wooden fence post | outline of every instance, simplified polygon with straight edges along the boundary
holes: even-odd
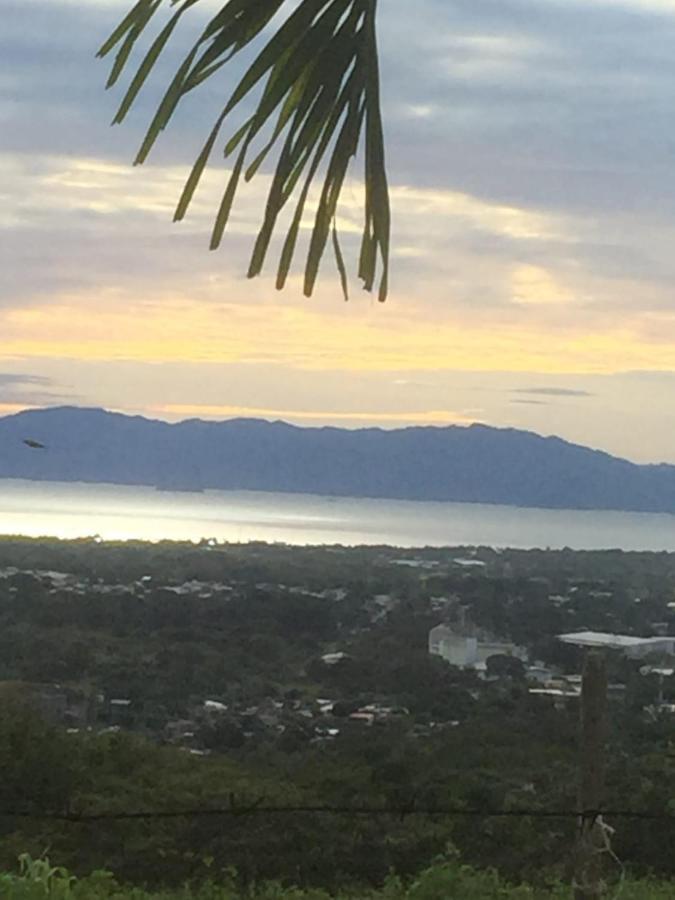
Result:
[[[605,772],[606,712],[607,700],[607,680],[605,651],[587,651],[583,672],[581,702],[580,776],[578,806],[580,813],[600,811],[603,799]],[[575,900],[597,900],[602,897],[604,890],[602,872],[604,837],[601,824],[595,816],[582,815],[580,819],[575,862],[574,893]]]

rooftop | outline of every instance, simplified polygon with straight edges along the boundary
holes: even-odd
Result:
[[[635,647],[647,646],[653,643],[660,643],[670,639],[675,641],[675,637],[670,638],[666,636],[658,637],[640,637],[609,633],[589,631],[570,633],[558,635],[558,639],[563,642],[588,647],[604,647],[612,649],[625,649]]]

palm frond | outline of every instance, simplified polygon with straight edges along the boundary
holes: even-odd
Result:
[[[311,296],[330,234],[342,290],[346,299],[348,278],[335,224],[341,191],[350,164],[362,141],[365,145],[365,219],[357,273],[367,291],[373,289],[380,266],[379,300],[387,298],[390,216],[381,110],[375,21],[377,0],[301,0],[271,34],[224,104],[186,182],[173,219],[183,219],[228,117],[256,88],[260,91],[255,110],[223,146],[226,157],[238,151],[213,227],[210,246],[214,250],[221,242],[240,184],[253,178],[273,150],[278,150],[262,222],[249,263],[249,278],[261,273],[281,210],[295,197],[295,206],[278,264],[276,283],[282,289],[290,272],[308,197],[317,177],[323,178],[305,265],[304,293]],[[288,7],[286,0],[228,0],[206,26],[177,69],[151,121],[136,158],[137,165],[144,162],[184,96],[202,84],[265,31],[275,17]],[[116,51],[107,87],[117,83],[137,41],[150,27],[155,13],[165,0],[139,0],[101,47],[97,56],[104,57]],[[166,0],[176,10],[151,43],[130,82],[113,122],[122,123],[182,18],[202,0]],[[296,198],[295,187],[305,177]]]

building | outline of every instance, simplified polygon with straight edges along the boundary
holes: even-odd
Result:
[[[544,687],[546,687],[552,680],[556,676],[554,670],[545,666],[535,664],[527,668],[526,675],[527,680],[530,681],[535,682]]]
[[[466,569],[477,569],[481,570],[486,568],[486,563],[483,561],[472,557],[470,558],[454,558],[452,561],[455,566]]]
[[[439,566],[439,560],[416,558],[403,558],[390,560],[390,564],[393,565],[410,568],[433,569]]]
[[[524,661],[527,659],[527,651],[510,642],[484,639],[457,631],[446,625],[439,625],[429,631],[428,646],[430,654],[440,656],[452,665],[465,668],[485,669],[487,660],[491,656],[500,655],[513,656]]]
[[[430,630],[428,641],[429,653],[441,657],[453,665],[461,667],[470,667],[477,658],[477,638],[465,636],[454,631],[448,625],[440,625]]]
[[[321,659],[324,664],[330,666],[336,665],[341,662],[350,658],[348,654],[342,651],[338,651],[321,655]]]
[[[675,637],[664,635],[644,638],[635,636],[589,631],[558,635],[558,639],[563,642],[587,648],[603,648],[621,651],[627,656],[633,658],[642,658],[653,655],[670,656],[675,656]]]
[[[132,700],[125,698],[111,698],[108,703],[110,720],[113,724],[124,725],[130,725],[133,719]]]
[[[565,709],[571,703],[577,702],[580,698],[581,692],[572,688],[529,688],[529,695],[549,698],[552,701],[555,708],[560,711]]]

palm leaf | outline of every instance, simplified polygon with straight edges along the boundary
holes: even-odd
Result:
[[[364,224],[357,272],[366,290],[373,290],[380,269],[379,300],[387,295],[390,219],[381,110],[375,19],[377,0],[301,0],[296,4],[283,0],[226,0],[179,64],[150,123],[135,162],[143,163],[183,98],[225,66],[230,59],[259,38],[268,37],[223,106],[189,176],[176,210],[175,219],[183,219],[227,119],[257,90],[254,109],[222,147],[226,156],[239,149],[216,218],[209,246],[219,246],[240,186],[255,176],[274,151],[278,150],[264,213],[248,269],[249,278],[261,273],[282,210],[295,194],[297,183],[304,179],[284,241],[277,273],[277,288],[282,289],[290,271],[307,201],[318,179],[318,199],[304,274],[304,293],[312,294],[330,235],[343,295],[347,298],[348,274],[336,227],[340,195],[349,166],[362,142],[365,146],[365,175]],[[147,35],[160,5],[178,7],[155,35],[132,76],[114,121],[121,123],[180,27],[182,19],[199,7],[200,0],[139,0],[100,48],[99,57],[116,52],[107,86],[114,84],[126,68],[138,40]]]

